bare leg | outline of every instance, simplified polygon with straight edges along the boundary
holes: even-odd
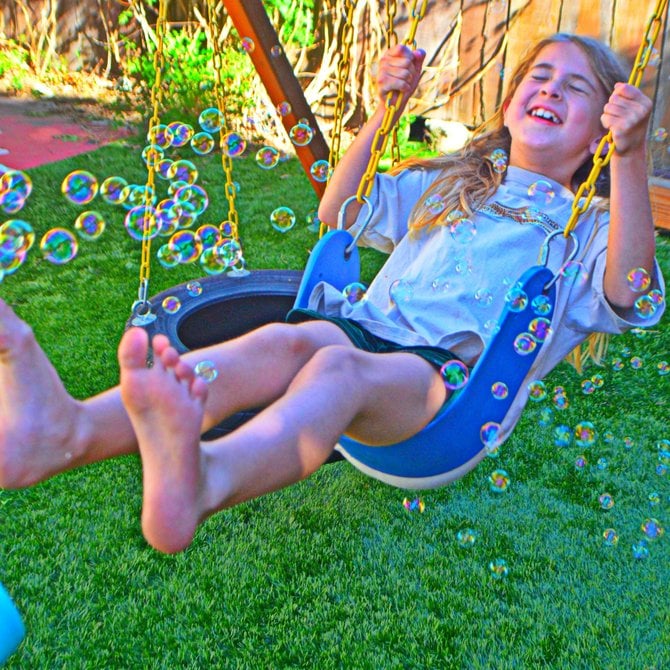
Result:
[[[30,328],[0,299],[0,488],[16,488],[31,485],[70,468],[137,451],[137,441],[117,387],[83,401],[74,400],[67,392],[53,367],[36,341]],[[272,324],[233,341],[189,353],[183,358],[193,364],[206,358],[213,361],[221,374],[209,388],[202,428],[207,430],[241,408],[264,405],[282,394],[297,372],[319,347],[349,341],[333,323],[309,322],[298,326]]]
[[[162,390],[154,392],[148,380],[151,373],[142,372],[144,383],[135,372],[121,373],[124,399],[139,439],[144,468],[143,530],[150,543],[160,551],[179,551],[190,543],[198,522],[218,510],[291,484],[311,474],[325,461],[340,435],[348,429],[370,443],[393,442],[413,435],[432,418],[447,396],[437,372],[425,361],[411,354],[376,355],[360,352],[349,346],[330,346],[317,352],[295,378],[284,395],[249,422],[224,438],[198,446],[198,431],[174,426],[175,407],[172,398],[181,382],[179,374],[153,373],[154,384]],[[120,349],[120,360],[126,359],[132,341],[127,333]],[[135,384],[143,390],[131,389],[129,384]],[[197,411],[190,418],[197,421]]]

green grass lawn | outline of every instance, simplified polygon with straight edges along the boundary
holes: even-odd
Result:
[[[648,544],[647,558],[636,558],[632,547],[645,537],[640,526],[650,517],[670,527],[670,475],[659,469],[658,441],[670,439],[668,375],[659,375],[658,364],[670,360],[670,330],[667,317],[656,329],[615,338],[604,368],[588,367],[581,376],[564,363],[545,380],[549,389],[563,385],[570,401],[567,409],[555,410],[549,400],[530,405],[497,460],[487,459],[460,481],[443,489],[421,492],[425,512],[407,512],[402,499],[416,495],[370,480],[343,462],[326,466],[308,481],[212,517],[200,528],[190,549],[169,558],[149,549],[140,532],[141,475],[138,457],[128,457],[71,472],[25,491],[0,491],[0,578],[22,611],[28,634],[7,668],[383,668],[509,668],[660,669],[670,667],[670,533]],[[97,200],[93,205],[109,219],[106,231],[97,242],[81,242],[78,258],[60,267],[44,262],[34,250],[26,265],[0,285],[1,293],[31,325],[74,396],[85,397],[117,382],[116,346],[138,292],[139,246],[124,232],[122,211]],[[302,268],[316,237],[304,220],[317,201],[296,159],[264,172],[249,157],[235,162],[242,243],[249,268]],[[32,222],[39,237],[54,225],[69,227],[80,210],[62,197],[59,184],[70,170],[84,168],[102,179],[118,173],[130,181],[145,180],[138,148],[117,144],[81,157],[30,171],[35,189],[20,217]],[[214,157],[197,160],[212,205],[203,219],[218,223],[223,217],[221,166]],[[559,424],[573,428],[581,421],[592,421],[598,434],[595,445],[556,447],[553,432]],[[153,264],[150,294],[202,274],[196,265],[170,271]],[[286,235],[269,226],[269,212],[281,205],[293,208],[299,221]],[[491,492],[487,477],[497,467],[508,471],[511,483],[504,493]],[[605,383],[588,396],[582,392],[580,382],[601,373]],[[670,242],[660,238],[659,260],[670,277]],[[508,575],[497,578],[488,565],[499,558],[507,561]],[[461,547],[456,534],[465,528],[474,531],[475,543]],[[620,539],[614,547],[603,543],[603,530],[614,527]],[[598,501],[605,491],[615,499],[614,507],[604,511]],[[379,258],[367,255],[365,272],[373,273]],[[583,454],[589,463],[578,471],[574,461]]]

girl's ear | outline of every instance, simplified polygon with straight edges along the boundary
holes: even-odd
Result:
[[[503,124],[506,128],[507,125],[506,120],[506,116],[507,110],[510,104],[510,100],[508,99],[503,102],[503,103],[501,107],[502,111],[503,120]]]

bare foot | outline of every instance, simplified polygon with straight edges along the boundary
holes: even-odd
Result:
[[[36,341],[31,328],[15,314],[5,302],[0,299],[0,488],[18,488],[33,484],[74,466],[81,454],[76,436],[76,428],[81,405],[67,393],[57,373]]]
[[[164,336],[158,336],[153,339],[154,366],[148,369],[145,364],[148,346],[148,336],[142,329],[134,328],[126,332],[121,341],[118,353],[121,370],[121,396],[137,438],[143,466],[143,494],[142,527],[146,539],[155,548],[168,554],[184,550],[190,543],[203,513],[203,478],[200,453],[200,430],[207,393],[206,383],[194,374],[193,370],[181,360]]]

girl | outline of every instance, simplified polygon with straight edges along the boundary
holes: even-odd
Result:
[[[300,480],[324,463],[342,433],[371,445],[389,444],[410,437],[427,424],[450,397],[438,369],[455,356],[472,366],[488,339],[510,281],[534,263],[547,233],[564,228],[574,191],[606,128],[612,131],[616,149],[611,161],[610,215],[602,203],[591,208],[576,227],[585,281],[560,280],[554,323],[555,336],[537,358],[532,376],[542,377],[592,331],[620,332],[634,325],[650,325],[661,316],[643,321],[632,308],[636,297],[625,281],[630,269],[645,268],[655,288],[663,289],[655,260],[654,232],[646,184],[645,139],[652,102],[637,89],[619,82],[625,79],[612,54],[596,41],[560,34],[538,44],[515,73],[501,110],[488,129],[457,155],[414,165],[392,176],[377,176],[371,195],[374,216],[361,241],[392,254],[360,305],[352,305],[326,285],[316,286],[308,309],[291,312],[288,324],[271,324],[232,341],[179,357],[162,335],[153,339],[155,367],[146,369],[148,339],[143,329],[130,329],[119,344],[120,386],[80,403],[69,396],[26,325],[6,305],[0,305],[0,486],[25,486],[69,468],[139,450],[143,465],[142,531],[151,545],[164,552],[180,551],[190,543],[199,522],[216,511]],[[367,162],[371,141],[384,115],[381,106],[362,130],[338,166],[320,205],[320,218],[333,223],[343,201],[355,193]],[[381,101],[391,91],[411,95],[418,82],[424,53],[396,45],[382,57],[377,81]],[[200,434],[242,408],[264,406],[264,410],[234,432],[211,443],[200,443]],[[202,358],[212,361],[221,374],[209,386],[192,371]],[[502,426],[506,435],[512,429],[526,399],[523,391]],[[354,230],[361,225],[357,204],[347,209],[346,224]],[[558,272],[568,248],[551,249],[550,265]]]

